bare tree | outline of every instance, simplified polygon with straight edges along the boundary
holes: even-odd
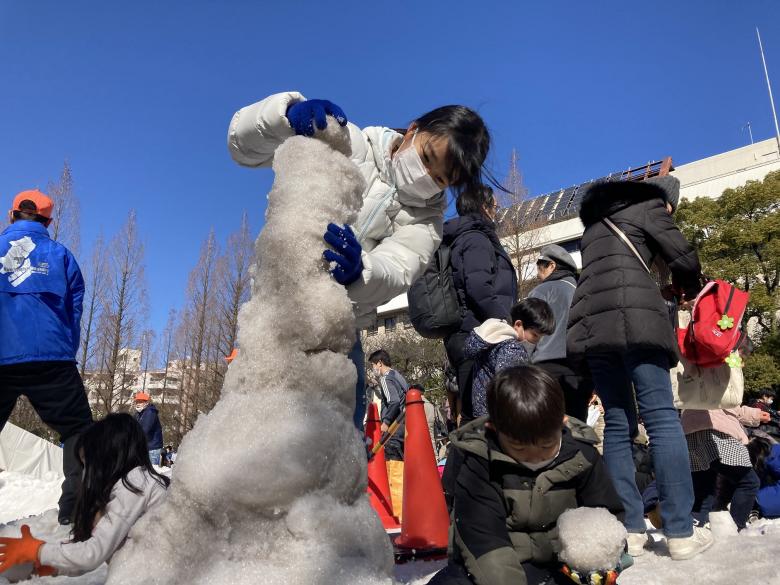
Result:
[[[147,329],[142,332],[140,337],[141,365],[141,373],[142,377],[141,390],[146,391],[150,368],[154,367],[156,363],[155,355],[155,345],[156,333],[151,329]]]
[[[547,223],[546,219],[539,215],[541,200],[530,198],[528,189],[524,185],[517,152],[513,149],[510,161],[510,167],[505,183],[506,193],[498,193],[497,200],[501,209],[497,217],[498,231],[504,246],[511,258],[518,272],[518,296],[523,299],[536,283],[535,273],[533,269],[537,251],[545,240],[544,227]]]
[[[49,233],[53,239],[61,243],[77,255],[80,247],[80,208],[79,201],[74,192],[71,169],[68,161],[65,159],[59,179],[56,183],[49,182],[47,189],[48,194],[54,202],[52,221],[49,227]]]
[[[105,303],[105,299],[107,280],[107,264],[108,260],[103,236],[99,235],[93,246],[92,255],[89,263],[84,271],[85,283],[84,309],[82,314],[81,327],[81,375],[83,379],[88,368],[94,367],[94,359],[96,347],[96,329],[101,309]]]
[[[218,281],[217,266],[218,248],[213,229],[203,244],[198,262],[190,274],[188,288],[188,298],[181,325],[188,330],[187,338],[186,365],[182,381],[183,391],[181,401],[183,422],[187,430],[191,428],[199,412],[208,412],[218,400],[219,388],[214,387],[214,378],[213,374],[215,354],[213,350],[216,338],[215,319],[217,312],[217,294],[215,288]]]
[[[110,244],[105,303],[100,314],[100,370],[96,391],[102,411],[108,413],[125,407],[130,401],[130,391],[141,359],[131,351],[138,343],[147,303],[144,270],[144,248],[137,230],[135,211],[131,211],[125,224]]]
[[[218,346],[223,357],[229,356],[236,345],[238,329],[238,314],[241,307],[249,299],[251,282],[250,269],[253,261],[254,249],[254,243],[252,239],[247,216],[244,212],[240,228],[229,236],[224,254],[220,258],[220,265],[218,295],[219,307],[219,335]]]

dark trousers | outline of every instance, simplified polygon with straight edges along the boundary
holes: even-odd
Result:
[[[571,585],[572,581],[553,566],[547,566],[537,565],[530,563],[522,563],[526,574],[526,581],[527,585]],[[462,565],[450,562],[445,568],[436,573],[427,585],[473,585],[475,582]]]
[[[0,366],[0,431],[4,426],[12,412],[18,398],[22,395],[27,397],[43,422],[60,434],[60,439],[63,443],[63,472],[65,477],[59,502],[59,518],[61,522],[71,520],[75,505],[75,499],[81,483],[82,465],[75,452],[75,444],[79,433],[92,423],[92,415],[85,390],[75,362],[51,361],[47,362],[32,362]]]
[[[566,414],[582,421],[587,421],[588,411],[588,405],[594,389],[593,380],[588,376],[579,374],[569,367],[566,360],[550,360],[532,364],[543,369],[560,384],[564,394]]]
[[[455,369],[457,379],[461,409],[462,424],[474,419],[472,402],[473,360],[467,359],[464,354],[465,341],[468,333],[462,332],[458,332],[445,339],[445,348],[450,365]]]
[[[694,504],[694,517],[701,523],[707,522],[711,511],[725,510],[728,503],[730,503],[730,513],[735,523],[739,529],[744,528],[750,513],[753,508],[760,485],[758,477],[752,467],[740,467],[724,465],[716,461],[711,464],[709,470],[692,472],[695,499]],[[729,493],[717,494],[718,486]],[[726,481],[718,481],[719,476]]]

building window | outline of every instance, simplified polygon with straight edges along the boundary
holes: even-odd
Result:
[[[391,331],[395,329],[397,321],[395,317],[389,317],[384,319],[384,327],[386,331]]]
[[[377,334],[378,330],[378,326],[376,320],[375,320],[368,326],[366,331],[369,336]]]

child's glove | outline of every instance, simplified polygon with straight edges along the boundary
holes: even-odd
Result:
[[[296,103],[290,106],[286,112],[286,116],[296,135],[313,136],[315,131],[314,124],[316,124],[316,128],[323,131],[327,125],[326,115],[332,115],[341,126],[345,126],[348,120],[342,109],[338,106],[327,100],[314,99]]]
[[[339,253],[327,249],[323,255],[328,262],[333,262],[337,265],[330,272],[339,284],[346,286],[356,281],[361,275],[363,268],[361,255],[362,249],[351,228],[347,225],[342,228],[330,222],[324,237],[325,241]]]
[[[21,538],[5,537],[0,537],[0,572],[3,572],[12,567],[20,564],[29,563],[34,563],[37,567],[41,567],[38,560],[38,552],[44,541],[36,539],[31,535],[29,526],[25,524],[21,528]]]

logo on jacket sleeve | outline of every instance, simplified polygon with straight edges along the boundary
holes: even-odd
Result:
[[[10,241],[11,246],[5,256],[0,257],[0,274],[11,274],[8,278],[11,286],[16,287],[21,284],[34,273],[43,273],[48,274],[48,266],[33,267],[29,258],[36,245],[29,236],[24,236],[22,239]]]

